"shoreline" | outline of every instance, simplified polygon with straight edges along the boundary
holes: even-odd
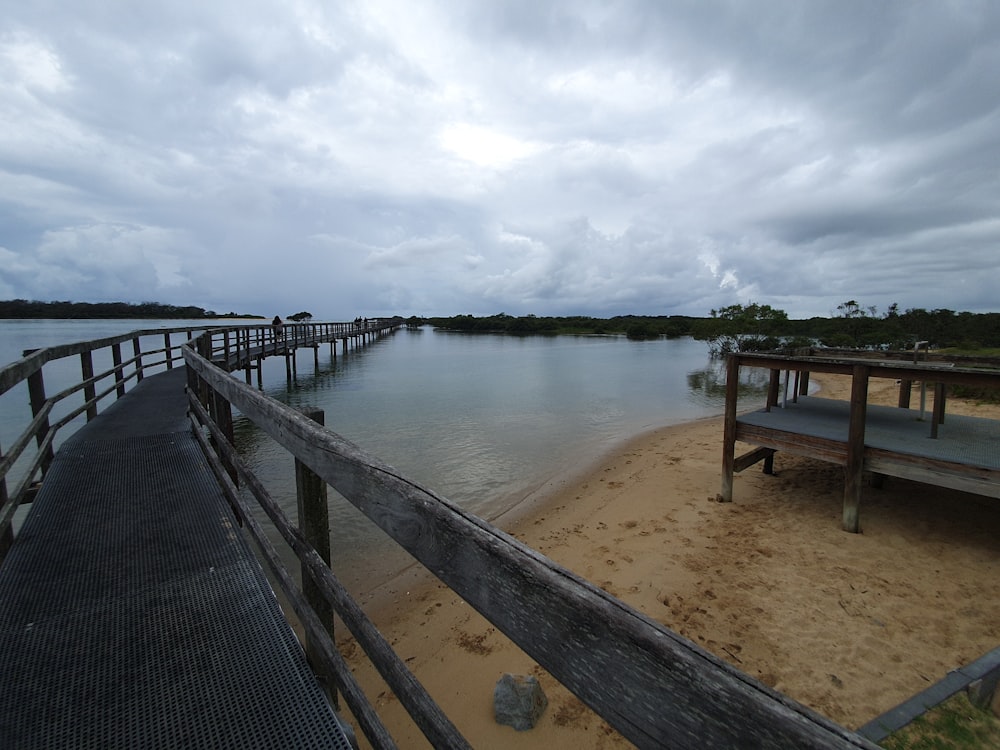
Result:
[[[596,474],[605,466],[625,453],[662,433],[668,434],[682,430],[689,425],[696,426],[718,424],[721,436],[721,414],[647,429],[635,434],[596,453],[578,466],[550,477],[494,516],[483,520],[522,541],[516,530],[535,522],[563,494],[584,483],[587,478]],[[441,585],[436,577],[418,562],[412,561],[402,569],[368,589],[359,588],[357,592],[358,601],[365,607],[366,613],[375,623],[393,616],[395,608],[408,597],[420,594],[426,589]]]
[[[658,428],[635,436],[574,474],[552,480],[492,522],[516,538],[753,677],[845,726],[857,727],[1000,644],[1000,502],[899,479],[888,481],[880,491],[866,486],[861,513],[863,534],[848,534],[839,528],[844,475],[836,466],[778,453],[773,477],[752,468],[737,475],[733,504],[714,502],[721,480],[722,416]],[[588,749],[631,746],[459,598],[424,570],[395,580],[364,608],[473,746]],[[491,689],[503,671],[537,675],[550,703],[535,729],[521,734],[493,722]],[[402,747],[427,747],[423,738],[347,639],[345,655]],[[949,411],[1000,418],[1000,406],[950,400]],[[828,375],[819,379],[824,397],[849,395],[849,382]],[[894,403],[895,383],[886,380],[870,390],[870,401]]]

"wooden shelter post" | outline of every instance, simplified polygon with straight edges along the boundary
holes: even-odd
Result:
[[[727,359],[726,400],[724,423],[723,456],[722,487],[718,498],[719,502],[731,502],[733,498],[733,491],[737,421],[737,407],[739,372],[740,365],[737,355],[731,353]]]
[[[848,429],[842,528],[854,534],[859,532],[859,511],[861,495],[865,445],[865,428],[870,367],[862,364],[853,366],[849,424]]]
[[[166,368],[170,371],[173,367],[173,352],[171,344],[171,336],[169,332],[164,332],[164,351]]]
[[[780,385],[780,378],[781,370],[772,367],[770,374],[765,411],[770,411],[773,406],[777,405]],[[728,389],[728,381],[727,386]]]

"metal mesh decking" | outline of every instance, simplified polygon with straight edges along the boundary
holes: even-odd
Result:
[[[116,406],[102,428],[103,414],[65,445],[58,455],[0,572],[0,748],[70,747],[75,748],[350,748],[258,564],[233,523],[229,509],[193,438],[186,431],[156,434],[156,429],[183,424],[183,373],[150,377]],[[166,386],[173,389],[171,410],[129,422],[128,401],[148,410]]]

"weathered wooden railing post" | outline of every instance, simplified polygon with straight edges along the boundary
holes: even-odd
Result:
[[[220,393],[212,389],[212,401],[213,405],[212,412],[218,426],[228,442],[232,445],[235,443],[234,428],[231,403]],[[223,463],[235,487],[239,485],[239,475],[234,465],[219,451]]]
[[[81,363],[81,370],[82,378],[85,384],[83,391],[85,402],[89,403],[95,399],[96,395],[96,389],[93,380],[94,374],[92,352],[88,350],[80,353]],[[95,418],[98,412],[96,403],[92,403],[87,407],[86,416],[88,422]]]
[[[115,375],[116,389],[116,398],[122,398],[125,394],[125,388],[124,375],[122,365],[122,355],[120,342],[112,344],[112,355]]]
[[[251,339],[251,329],[247,328],[240,332],[238,329],[238,352],[240,347],[240,341],[242,341],[242,355],[244,359],[245,381],[249,386],[252,382],[252,361],[251,350],[252,346]]]
[[[231,350],[230,332],[228,328],[223,331],[223,361],[228,372],[230,368],[230,348]]]
[[[862,480],[865,446],[865,434],[868,388],[870,368],[866,365],[853,365],[852,385],[847,443],[847,455],[845,469],[845,480],[842,528],[856,534],[859,530],[859,511],[862,489]]]
[[[329,567],[331,561],[330,534],[326,483],[303,463],[295,459],[296,491],[299,529]],[[334,635],[333,609],[303,565],[301,574],[303,591],[310,606],[317,614],[332,639]],[[325,425],[324,410],[305,406],[300,412],[320,425]],[[337,698],[332,675],[325,675],[328,691],[333,702],[337,706]],[[315,664],[320,663],[314,657],[315,646],[307,639],[306,650],[311,662]]]
[[[135,367],[136,383],[142,382],[143,376],[143,369],[141,353],[141,345],[139,337],[133,338],[133,350],[135,359],[134,366]]]
[[[13,542],[13,528],[12,524],[8,524],[4,530],[0,534],[0,565],[2,565],[3,561]],[[6,476],[0,476],[0,508],[6,505],[8,498]],[[0,446],[0,461],[3,457],[2,446]]]
[[[211,340],[211,334],[206,332],[197,340],[196,349],[201,357],[207,361],[211,361],[211,351],[212,347]],[[210,408],[210,390],[208,385],[203,378],[198,377],[198,397],[200,401],[205,408]]]
[[[29,398],[33,417],[37,417],[46,404],[46,397],[42,369],[40,368],[28,376]],[[51,428],[47,416],[39,423],[39,428],[35,436],[37,445],[41,450],[44,446],[46,437]],[[45,448],[41,465],[43,474],[47,471],[54,457],[54,452],[50,441],[47,448]]]
[[[164,332],[164,356],[167,370],[171,370],[173,367],[173,362],[171,340],[171,336],[169,332]]]

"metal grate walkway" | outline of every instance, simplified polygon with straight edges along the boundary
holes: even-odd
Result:
[[[0,748],[350,748],[252,552],[234,524],[231,512],[192,435],[186,418],[185,371],[181,368],[147,378],[66,442],[58,452],[11,551],[0,569]]]

